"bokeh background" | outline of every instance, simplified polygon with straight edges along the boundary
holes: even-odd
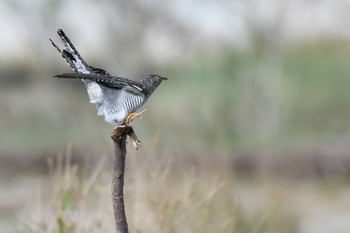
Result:
[[[72,71],[50,44],[48,37],[61,44],[55,30],[62,27],[89,65],[105,69],[116,75],[138,80],[151,72],[168,77],[142,109],[147,109],[142,120],[134,120],[134,127],[143,144],[139,151],[128,145],[126,180],[126,210],[131,232],[193,232],[310,233],[349,232],[350,226],[350,64],[350,2],[346,0],[307,1],[303,0],[219,0],[166,1],[146,0],[117,1],[17,0],[1,0],[0,5],[0,186],[0,232],[114,232],[114,223],[110,194],[112,153],[113,147],[110,137],[113,127],[97,116],[95,106],[89,103],[83,84],[76,80],[56,80],[49,77],[55,74]]]

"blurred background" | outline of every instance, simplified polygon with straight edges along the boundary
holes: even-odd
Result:
[[[129,1],[3,0],[0,4],[1,29],[0,46],[0,232],[114,232],[114,222],[110,195],[111,169],[113,145],[110,137],[113,127],[96,114],[95,106],[89,103],[83,83],[76,80],[57,80],[49,77],[55,74],[72,71],[52,46],[49,37],[61,47],[56,31],[59,27],[64,30],[88,64],[105,69],[112,74],[138,80],[151,73],[157,73],[170,79],[161,85],[142,109],[147,109],[142,120],[136,119],[133,124],[143,147],[137,151],[128,144],[126,179],[126,210],[131,232],[259,232],[344,233],[350,230],[350,120],[350,26],[350,2],[346,0],[307,1],[303,0],[229,0],[177,1],[133,0]]]

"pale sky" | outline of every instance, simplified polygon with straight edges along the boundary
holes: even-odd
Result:
[[[251,25],[268,31],[272,28],[278,28],[271,32],[275,34],[276,40],[281,40],[288,44],[308,40],[336,39],[337,38],[346,39],[350,38],[350,1],[346,0],[286,0],[282,1],[272,0],[221,0],[217,1],[211,0],[183,0],[164,2],[153,0],[139,0],[137,4],[154,9],[154,14],[160,11],[165,12],[168,16],[181,24],[193,33],[188,41],[195,47],[198,42],[208,41],[208,46],[216,43],[223,43],[238,48],[249,47]],[[50,1],[36,0],[28,1],[0,1],[0,25],[1,31],[0,42],[0,61],[5,62],[14,58],[19,59],[31,53],[32,43],[45,43],[48,37],[53,37],[56,29],[62,25],[69,25],[70,29],[79,31],[75,37],[80,42],[80,47],[89,46],[91,53],[97,52],[105,42],[103,36],[106,31],[106,20],[104,7],[99,8],[100,3],[93,1],[64,1],[62,6],[58,8],[53,7],[47,11],[45,6]],[[180,55],[176,52],[184,48],[180,39],[175,40],[173,35],[161,30],[156,44],[145,35],[144,45],[146,52],[157,53],[157,49],[170,51],[166,56],[175,57]],[[127,31],[129,22],[124,22],[122,18],[116,16],[115,20]],[[166,25],[158,26],[166,29]],[[100,1],[104,3],[108,1]]]

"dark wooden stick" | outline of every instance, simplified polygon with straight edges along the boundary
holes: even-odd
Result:
[[[124,183],[125,161],[127,152],[126,149],[126,140],[128,135],[136,149],[140,146],[140,142],[137,137],[134,131],[130,125],[123,125],[115,129],[111,137],[114,142],[113,170],[112,187],[112,200],[117,233],[128,233],[128,226],[126,216],[124,201],[124,190],[123,192]]]

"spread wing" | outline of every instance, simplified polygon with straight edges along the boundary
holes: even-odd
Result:
[[[68,73],[64,73],[58,75],[52,76],[55,78],[59,78],[78,79],[89,80],[94,81],[101,85],[114,89],[122,89],[126,91],[131,92],[138,95],[143,94],[144,94],[144,90],[142,84],[138,82],[121,77],[114,76],[101,74],[90,74]]]

